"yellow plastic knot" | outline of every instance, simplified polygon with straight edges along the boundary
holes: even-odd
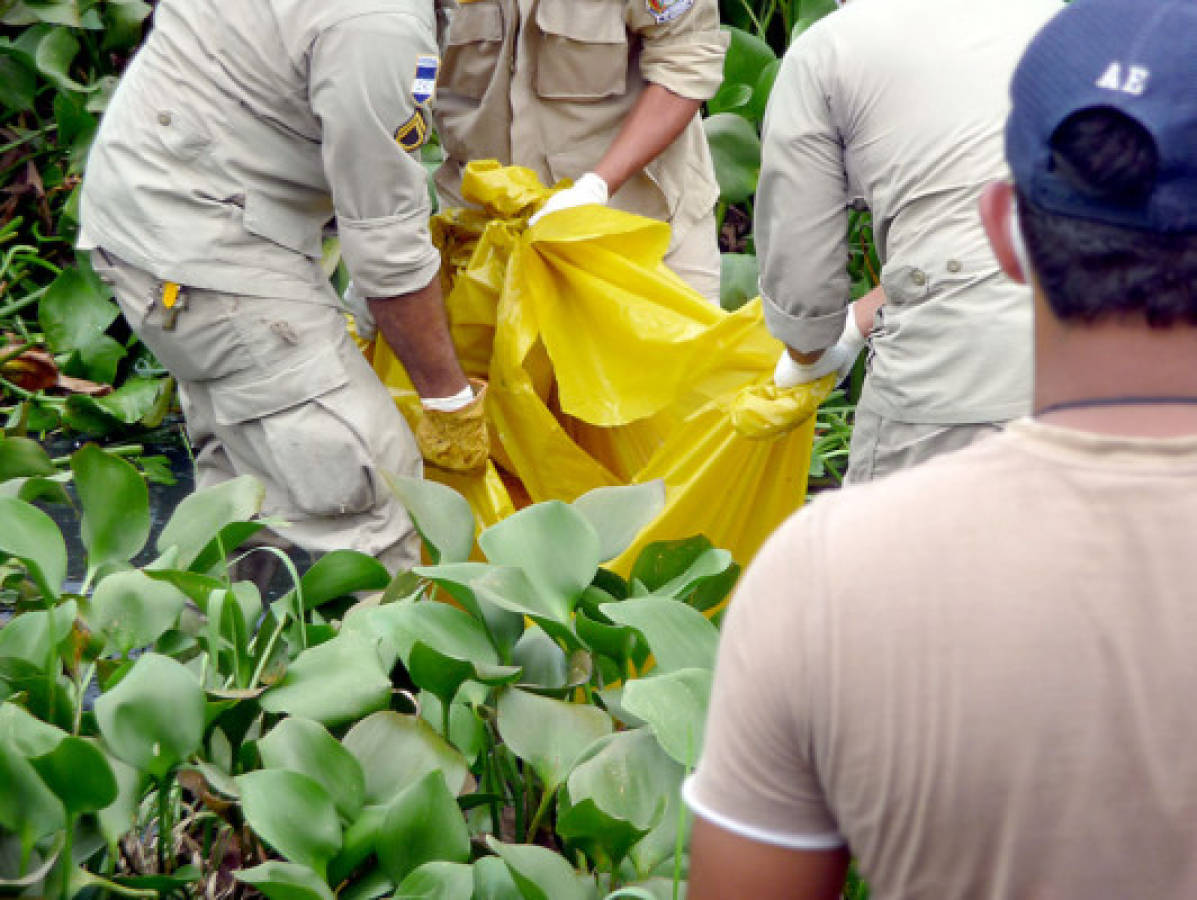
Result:
[[[769,439],[788,432],[809,419],[834,388],[837,374],[831,373],[816,380],[789,388],[779,388],[773,381],[746,386],[739,391],[732,402],[729,412],[733,426],[740,434],[753,439]]]

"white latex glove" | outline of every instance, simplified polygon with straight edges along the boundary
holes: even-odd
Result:
[[[608,185],[602,177],[591,171],[580,177],[572,187],[560,191],[549,198],[542,208],[529,219],[529,225],[534,225],[548,213],[590,204],[606,205],[609,199]]]
[[[341,299],[342,305],[354,318],[355,329],[359,337],[366,341],[372,341],[377,333],[377,327],[368,305],[367,298],[357,290],[352,279],[347,285]]]
[[[776,385],[781,388],[788,388],[813,381],[833,372],[837,372],[837,384],[849,376],[857,357],[866,343],[866,339],[857,326],[854,310],[849,309],[844,329],[837,343],[826,350],[820,358],[811,364],[801,364],[794,360],[787,350],[783,350],[775,369],[774,378]]]

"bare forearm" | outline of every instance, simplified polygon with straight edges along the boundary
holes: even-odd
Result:
[[[700,818],[696,818],[692,838],[690,876],[687,895],[690,900],[836,900],[841,897],[850,857],[845,849],[822,851],[797,851],[755,842],[724,831]]]
[[[694,118],[701,105],[701,101],[684,98],[657,84],[649,83],[624,121],[618,134],[594,170],[607,183],[610,193],[614,194],[631,176],[640,171],[670,145]]]
[[[449,329],[438,277],[433,279],[424,289],[390,298],[371,298],[367,303],[380,331],[404,366],[417,392],[423,397],[446,397],[454,395],[469,385],[456,355]]]

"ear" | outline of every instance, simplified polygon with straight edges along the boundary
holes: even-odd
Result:
[[[1028,283],[1030,273],[1017,215],[1013,186],[1007,181],[989,183],[983,190],[979,199],[979,209],[983,226],[1001,268],[1015,281],[1022,284]]]

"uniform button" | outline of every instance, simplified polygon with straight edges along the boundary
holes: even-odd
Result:
[[[157,119],[158,123],[163,126],[169,126],[172,122],[171,113],[163,111],[158,114]]]
[[[913,284],[920,287],[925,285],[927,280],[926,275],[923,271],[915,269],[911,275],[911,280]]]
[[[953,273],[957,273],[961,272],[963,267],[961,262],[957,260],[949,260],[946,265],[948,272]]]

